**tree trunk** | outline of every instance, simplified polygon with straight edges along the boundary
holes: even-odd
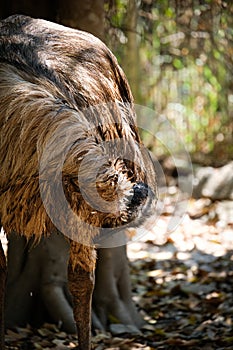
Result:
[[[5,18],[13,14],[22,14],[37,18],[41,18],[53,21],[55,21],[57,16],[56,12],[57,6],[57,2],[56,0],[50,1],[46,0],[42,0],[38,2],[34,2],[30,0],[2,0],[0,4],[0,16],[1,18]]]
[[[33,2],[29,0],[3,0],[0,5],[0,17],[3,18],[13,14],[24,14],[32,17],[41,18],[57,22],[64,25],[87,31],[102,39],[104,36],[104,0],[91,0],[85,1],[79,0],[42,0],[39,2]]]
[[[91,0],[85,1],[69,0],[63,1],[65,0],[58,0],[58,16],[57,20],[64,25],[83,30],[87,31],[102,39],[104,34],[104,0]]]
[[[138,15],[137,0],[129,0],[127,7],[127,13],[125,21],[125,26],[127,30],[127,41],[123,64],[125,72],[128,78],[135,101],[135,102],[139,104],[141,100],[140,87],[140,60],[139,49],[138,40],[139,42],[137,31],[137,19]]]
[[[108,328],[109,321],[115,322],[113,321],[119,322],[125,325],[130,325],[137,329],[143,324],[142,320],[137,311],[131,297],[131,289],[129,269],[126,251],[126,246],[119,246],[121,247],[99,249],[98,254],[98,262],[96,272],[96,283],[93,298],[93,309],[104,329]]]
[[[8,275],[6,309],[6,321],[7,327],[11,327],[15,325],[24,325],[28,323],[37,326],[45,322],[53,322],[69,333],[75,333],[75,325],[73,317],[71,296],[69,292],[67,281],[67,265],[69,253],[69,245],[62,234],[53,233],[49,238],[42,238],[40,243],[34,246],[31,240],[28,244],[25,238],[12,234],[9,240],[8,253]],[[98,250],[98,253],[95,288],[93,298],[93,328],[102,330],[111,329],[113,323],[120,323],[131,327],[136,332],[143,322],[134,305],[131,298],[131,289],[128,263],[126,255],[126,248],[123,246],[114,248],[103,248]]]

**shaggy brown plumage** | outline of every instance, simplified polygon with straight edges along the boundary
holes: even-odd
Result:
[[[70,288],[74,298],[74,314],[78,330],[80,349],[90,349],[90,303],[93,286],[93,273],[95,265],[94,239],[100,232],[117,234],[119,228],[139,225],[150,211],[155,183],[153,168],[149,158],[141,143],[135,122],[132,96],[126,79],[114,56],[102,42],[90,34],[68,28],[42,20],[21,16],[13,16],[0,22],[0,162],[1,166],[0,187],[0,215],[1,223],[6,233],[14,231],[29,237],[33,235],[38,239],[44,234],[48,234],[55,227],[68,236],[71,242],[69,272]],[[5,269],[4,262],[1,269]]]

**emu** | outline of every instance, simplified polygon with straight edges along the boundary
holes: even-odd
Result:
[[[62,232],[70,242],[70,257],[68,267],[68,281],[73,300],[74,317],[77,328],[79,349],[87,350],[91,349],[91,305],[96,257],[95,250],[98,245],[98,237],[114,237],[129,227],[142,225],[144,221],[154,210],[156,199],[156,189],[154,169],[150,158],[141,142],[135,120],[135,114],[131,92],[124,74],[110,50],[98,39],[87,33],[69,28],[43,20],[20,15],[14,15],[0,22],[0,163],[1,167],[0,184],[0,225],[7,234],[14,232],[39,241],[42,235],[47,235],[56,229]],[[0,347],[4,350],[4,298],[6,274],[6,259],[1,245],[0,254]]]

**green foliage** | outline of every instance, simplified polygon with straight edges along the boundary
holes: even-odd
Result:
[[[185,2],[174,1],[162,0],[155,1],[141,0],[138,3],[137,23],[138,41],[137,49],[140,56],[138,67],[140,78],[138,86],[141,98],[140,103],[150,107],[156,111],[156,116],[165,115],[178,131],[185,142],[188,150],[193,153],[200,152],[206,154],[213,154],[218,157],[232,158],[233,130],[233,58],[233,6],[230,2],[218,1],[194,1],[192,6]],[[118,27],[118,37],[124,33],[124,42],[121,38],[114,49],[121,61],[127,60],[127,29],[126,17],[128,0],[117,0],[115,4],[116,15],[112,17],[113,24]],[[146,144],[156,152],[159,148],[155,141],[151,145],[151,139],[144,134]]]

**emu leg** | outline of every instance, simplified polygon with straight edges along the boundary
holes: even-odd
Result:
[[[94,277],[95,257],[95,253],[92,247],[84,246],[71,241],[71,248],[69,264],[68,269],[68,279],[70,291],[73,297],[73,309],[74,317],[76,324],[78,335],[78,349],[83,350],[91,350],[91,313],[92,295],[94,287]]]
[[[6,279],[6,261],[4,252],[2,246],[1,241],[0,244],[0,349],[3,350],[5,349],[4,343],[5,337],[4,315],[4,307],[5,295],[5,291],[6,285],[5,287]]]

